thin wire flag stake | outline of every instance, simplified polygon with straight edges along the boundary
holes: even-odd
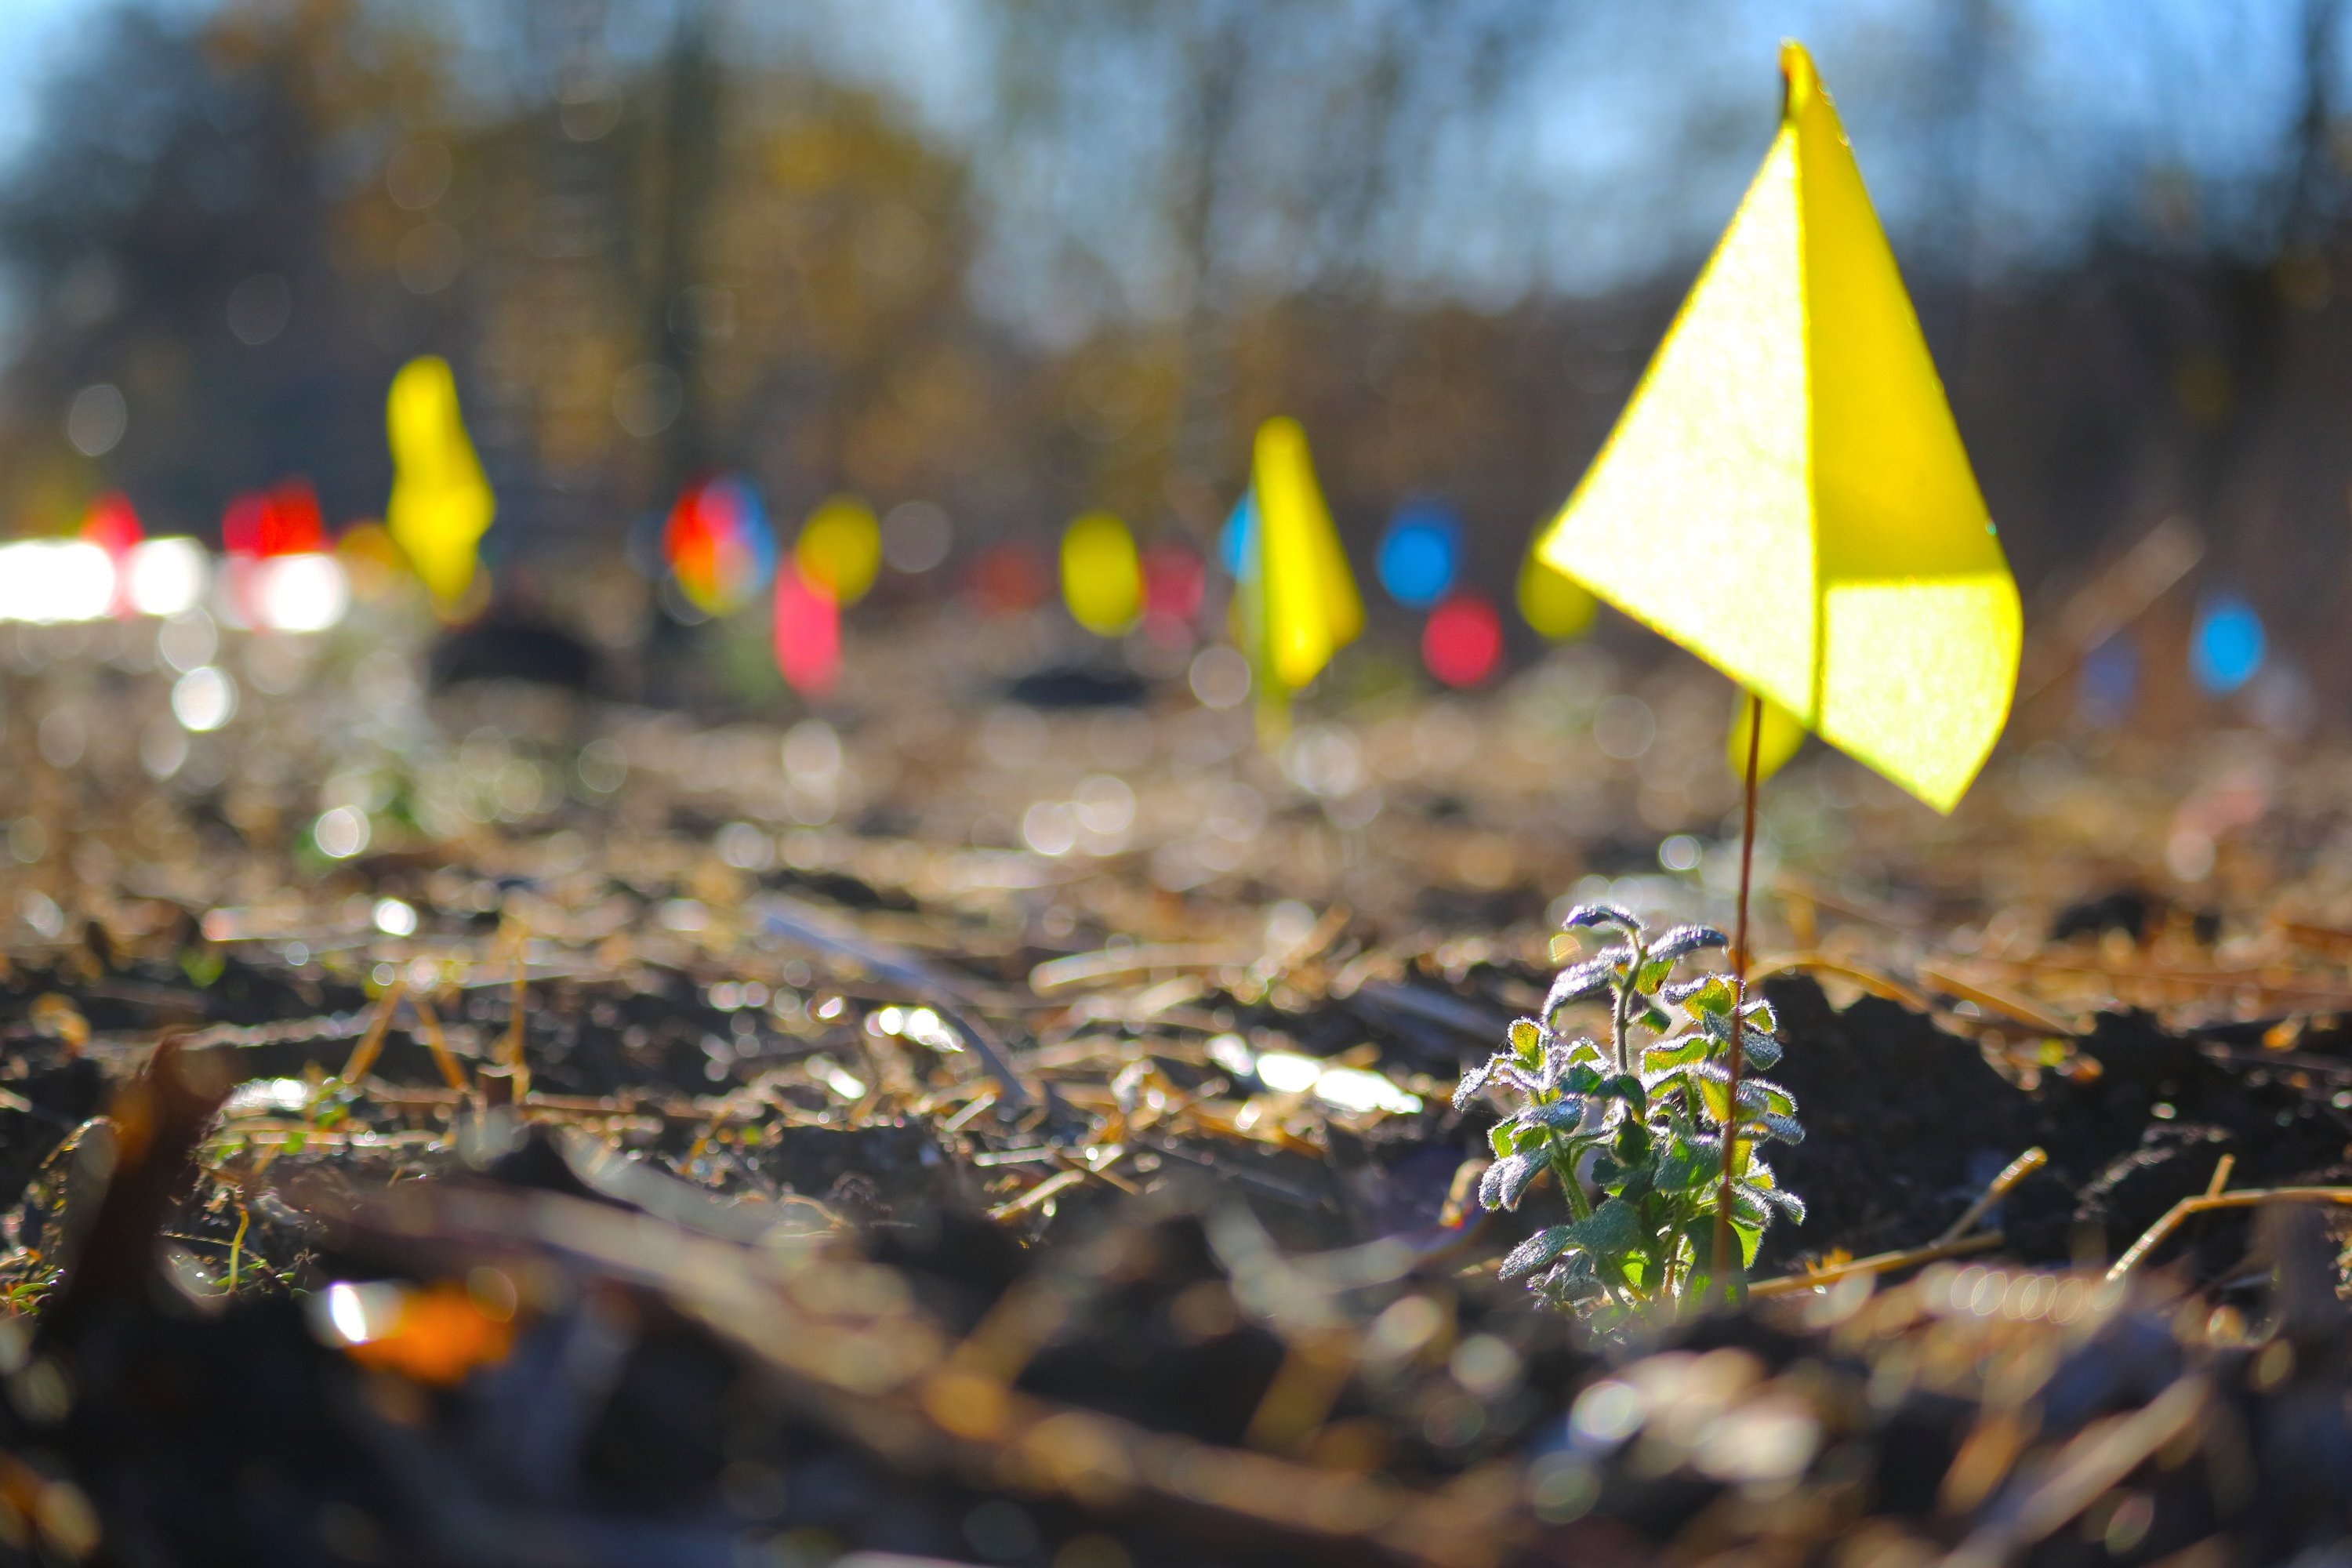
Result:
[[[1746,978],[1749,962],[1749,910],[1753,850],[1755,844],[1760,743],[1764,722],[1764,699],[1752,692],[1748,697],[1746,765],[1744,773],[1743,823],[1734,938],[1731,952],[1733,1000],[1727,1100],[1718,1205],[1714,1226],[1714,1279],[1729,1279],[1732,1253],[1731,1215],[1738,1117],[1738,1100],[1744,1057],[1740,1037],[1744,1018]]]

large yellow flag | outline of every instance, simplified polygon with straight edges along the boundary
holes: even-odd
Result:
[[[1315,477],[1304,431],[1293,418],[1276,417],[1263,424],[1255,437],[1251,490],[1242,508],[1241,568],[1236,608],[1240,637],[1256,680],[1262,721],[1277,729],[1291,694],[1312,681],[1337,650],[1361,634],[1364,607]]]
[[[2000,734],[2013,694],[2021,632],[2020,601],[1913,311],[1832,106],[1801,46],[1782,47],[1786,92],[1781,127],[1766,160],[1602,452],[1539,546],[1542,557],[1941,811],[1956,805]]]
[[[386,510],[386,527],[437,603],[446,609],[458,605],[474,581],[478,542],[492,521],[495,501],[461,419],[454,377],[447,363],[436,355],[409,361],[394,376],[388,401],[387,426],[395,479]]]

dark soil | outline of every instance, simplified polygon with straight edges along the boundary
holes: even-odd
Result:
[[[1988,1064],[1979,1047],[1892,1003],[1868,996],[1838,1012],[1811,980],[1787,977],[1767,986],[1792,1047],[1776,1074],[1797,1096],[1808,1133],[1805,1143],[1775,1153],[1776,1172],[1808,1201],[1805,1225],[1768,1234],[1762,1266],[1840,1247],[1856,1257],[1920,1244],[1949,1225],[2018,1152],[2038,1145],[2050,1163],[2018,1184],[1985,1222],[2002,1230],[2009,1255],[2042,1265],[2114,1257],[2179,1200],[2204,1191],[2222,1154],[2233,1157],[2232,1185],[2322,1184],[2344,1179],[2352,1118],[2330,1104],[2326,1087],[2294,1082],[2293,1072],[2225,1066],[2205,1054],[2205,1038],[2165,1034],[2142,1014],[2105,1013],[2078,1048],[2098,1069],[2084,1080],[2053,1073],[2029,1093]],[[2207,1275],[2244,1249],[2244,1216],[2221,1215],[2204,1223],[2198,1255]]]

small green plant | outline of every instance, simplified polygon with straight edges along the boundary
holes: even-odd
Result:
[[[1729,979],[1717,973],[1674,981],[1675,966],[1695,952],[1728,946],[1724,934],[1706,926],[1681,925],[1653,938],[1642,920],[1611,905],[1575,908],[1563,922],[1570,930],[1614,929],[1615,942],[1559,973],[1538,1017],[1515,1021],[1507,1047],[1462,1081],[1454,1099],[1459,1108],[1490,1088],[1507,1092],[1516,1108],[1490,1134],[1496,1159],[1483,1179],[1479,1198],[1486,1209],[1514,1209],[1539,1174],[1549,1170],[1565,1195],[1572,1218],[1538,1231],[1503,1260],[1503,1278],[1526,1277],[1540,1298],[1607,1326],[1643,1313],[1738,1289],[1738,1279],[1714,1279],[1716,1216],[1720,1204],[1724,1128],[1732,1125],[1735,1142],[1729,1221],[1740,1252],[1734,1272],[1742,1275],[1776,1209],[1801,1223],[1805,1209],[1755,1153],[1760,1140],[1801,1141],[1794,1100],[1784,1089],[1747,1070],[1771,1068],[1782,1056],[1770,1007],[1759,996],[1738,1004]],[[1564,1038],[1558,1026],[1561,1008],[1606,996],[1610,1004],[1610,1041]],[[1736,1009],[1743,1059],[1734,1121],[1729,1061]]]

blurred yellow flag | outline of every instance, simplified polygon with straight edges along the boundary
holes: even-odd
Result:
[[[1522,617],[1531,628],[1549,640],[1566,641],[1583,636],[1591,627],[1597,613],[1597,602],[1590,591],[1543,559],[1538,551],[1531,550],[1524,561],[1517,584],[1516,600]]]
[[[1807,731],[1791,712],[1768,699],[1762,704],[1762,732],[1757,743],[1757,775],[1759,782],[1771,776],[1801,750]],[[1744,689],[1738,691],[1735,711],[1727,743],[1727,756],[1733,776],[1744,780],[1749,745],[1750,715],[1753,711],[1752,694]]]
[[[1061,542],[1060,563],[1063,595],[1073,617],[1090,633],[1108,637],[1124,635],[1140,616],[1143,600],[1143,579],[1139,553],[1131,532],[1121,519],[1107,511],[1092,511],[1076,518],[1066,530]]]
[[[794,558],[808,584],[829,595],[836,605],[847,606],[864,596],[877,578],[880,563],[880,528],[870,507],[854,496],[837,495],[822,503],[804,523],[794,547]]]
[[[1251,493],[1244,508],[1240,583],[1236,606],[1243,647],[1256,679],[1262,713],[1279,713],[1292,693],[1312,681],[1336,651],[1360,634],[1365,617],[1361,600],[1317,481],[1303,430],[1294,419],[1277,416],[1262,425],[1255,437]]]
[[[478,565],[478,544],[494,517],[495,501],[462,422],[453,374],[445,359],[429,355],[412,360],[394,375],[388,400],[386,426],[395,477],[385,516],[387,529],[437,603],[446,609],[459,605],[473,583]]]
[[[1785,112],[1776,142],[1601,454],[1539,545],[1544,559],[1782,708],[1798,721],[1942,811],[1957,804],[1999,736],[2013,697],[2021,629],[2020,602],[1912,309],[1833,109],[1804,49],[1784,43]]]

